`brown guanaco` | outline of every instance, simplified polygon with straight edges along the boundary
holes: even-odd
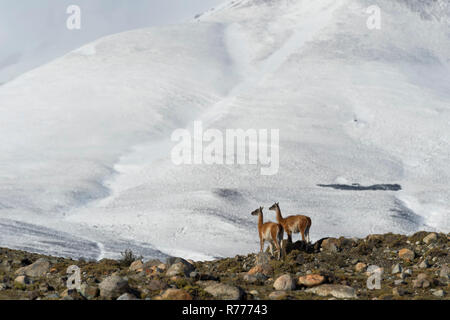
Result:
[[[273,248],[275,246],[278,252],[278,259],[281,259],[282,251],[282,240],[284,235],[284,231],[282,225],[278,223],[270,222],[263,223],[263,206],[250,213],[254,216],[258,216],[258,229],[260,241],[260,251],[263,252],[264,250],[264,242],[267,241],[269,242],[270,250],[271,254],[274,255]]]
[[[309,232],[311,225],[311,220],[309,217],[302,215],[297,215],[289,216],[285,218],[282,217],[280,208],[278,203],[276,203],[268,209],[276,212],[276,218],[278,223],[282,225],[288,236],[288,241],[292,243],[292,233],[301,233],[302,239],[304,241],[310,242]]]

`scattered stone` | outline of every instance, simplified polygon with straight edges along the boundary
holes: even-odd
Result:
[[[14,283],[15,284],[20,286],[24,286],[32,284],[32,281],[27,276],[23,275],[15,278]]]
[[[101,282],[99,286],[100,292],[100,296],[107,299],[116,299],[124,293],[125,293],[129,290],[128,281],[121,277],[116,275],[113,275],[108,277]]]
[[[118,296],[117,300],[140,300],[133,295],[129,293],[124,293],[126,294],[122,294],[119,298]]]
[[[71,289],[67,289],[63,291],[60,296],[62,300],[85,300],[85,299],[77,290]]]
[[[214,297],[221,300],[239,300],[242,298],[243,294],[242,290],[239,288],[235,286],[229,285],[227,284],[217,283],[206,287],[204,290],[210,294]]]
[[[192,300],[192,296],[187,292],[185,290],[179,289],[168,289],[162,293],[160,297],[161,300]]]
[[[80,288],[80,292],[82,296],[89,300],[93,299],[99,296],[99,289],[97,286],[93,286],[86,284],[88,283],[83,283]]]
[[[258,294],[260,293],[256,290],[251,290],[249,293],[254,296],[260,295]]]
[[[433,242],[436,242],[437,240],[437,234],[435,233],[430,233],[430,234],[424,237],[422,241],[426,244],[428,245],[429,244]]]
[[[324,240],[323,239],[321,246],[321,247],[324,251],[331,252],[333,253],[338,252],[338,239],[334,238],[328,238]]]
[[[287,296],[287,292],[285,291],[275,291],[269,294],[269,299],[274,300],[284,300]]]
[[[19,268],[15,273],[18,275],[25,275],[29,277],[42,277],[47,273],[49,272],[50,268],[50,264],[48,260],[44,258],[41,258],[37,260],[37,261],[30,265],[23,267]]]
[[[441,298],[445,296],[445,292],[441,289],[439,290],[437,290],[433,292],[433,295],[437,297]]]
[[[429,261],[426,259],[424,260],[420,263],[418,267],[422,269],[425,269],[430,267]]]
[[[163,290],[167,288],[167,284],[166,283],[161,281],[162,280],[157,280],[155,279],[150,281],[148,287],[149,290],[156,291]]]
[[[299,277],[298,282],[299,285],[303,285],[307,287],[312,287],[317,286],[325,282],[325,277],[321,275],[317,274],[312,274],[308,275]]]
[[[294,280],[290,274],[284,274],[276,279],[273,285],[273,286],[277,291],[288,290],[294,290],[296,285]]]
[[[422,273],[417,276],[416,280],[413,280],[413,287],[416,288],[426,288],[430,287],[431,284],[428,278],[427,274]]]
[[[399,258],[400,258],[406,261],[413,261],[415,257],[415,252],[409,249],[405,248],[399,251]]]
[[[406,283],[405,282],[403,279],[398,279],[400,280],[395,280],[394,283],[396,286]]]
[[[406,294],[406,290],[400,287],[397,287],[393,288],[393,295],[396,296],[404,296]]]
[[[348,299],[357,298],[356,292],[354,288],[347,286],[342,285],[326,284],[325,284],[320,285],[320,286],[308,289],[306,291],[317,295],[325,297],[330,295],[336,298],[341,299]]]
[[[144,267],[144,265],[142,261],[141,260],[137,260],[130,264],[129,271],[134,272],[142,272]]]
[[[254,283],[263,282],[269,278],[261,273],[257,273],[259,274],[252,275],[248,274],[244,274],[243,279],[245,282],[250,283]]]
[[[270,261],[270,255],[268,253],[264,252],[261,253],[261,252],[257,254],[255,264],[258,265],[267,265]]]
[[[367,265],[365,263],[359,262],[361,263],[357,263],[355,267],[355,271],[357,272],[361,272],[366,269]]]
[[[184,276],[186,277],[190,275],[190,273],[194,271],[194,266],[186,261],[186,263],[184,263],[180,261],[173,264],[169,267],[165,275],[169,277],[174,276]]]
[[[398,263],[396,264],[392,267],[392,274],[396,274],[401,273],[403,269],[401,265]]]
[[[269,276],[273,274],[273,268],[268,264],[259,264],[249,270],[248,273],[250,275],[262,274],[266,276]]]

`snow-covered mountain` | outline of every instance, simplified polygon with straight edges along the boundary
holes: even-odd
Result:
[[[132,31],[103,38],[22,76],[0,88],[0,245],[56,254],[93,257],[114,256],[128,247],[145,256],[179,255],[197,260],[258,250],[256,222],[249,212],[261,205],[267,207],[279,200],[283,214],[307,214],[313,219],[311,234],[313,241],[325,236],[363,236],[370,233],[396,232],[407,233],[422,229],[450,231],[450,49],[450,7],[446,1],[375,0],[381,11],[381,30],[369,30],[367,9],[375,1],[355,0],[234,0],[185,24]],[[211,128],[280,129],[280,170],[275,176],[262,176],[258,167],[250,165],[174,165],[170,158],[171,134],[176,128],[190,128],[194,120],[201,120]],[[322,188],[318,184],[401,184],[402,191],[363,191]],[[265,219],[275,220],[274,214],[266,208]]]

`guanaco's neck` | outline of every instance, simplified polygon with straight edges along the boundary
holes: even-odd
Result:
[[[280,208],[277,206],[276,209],[276,217],[278,221],[279,222],[283,221],[283,217],[282,217]]]
[[[258,215],[258,228],[261,229],[263,225],[263,214],[261,211]]]

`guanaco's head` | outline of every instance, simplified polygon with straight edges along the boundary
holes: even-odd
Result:
[[[262,214],[263,207],[261,207],[257,209],[252,212],[251,215],[256,216],[260,214]]]
[[[274,210],[279,209],[279,203],[277,202],[273,204],[269,209],[269,210],[276,211]]]

